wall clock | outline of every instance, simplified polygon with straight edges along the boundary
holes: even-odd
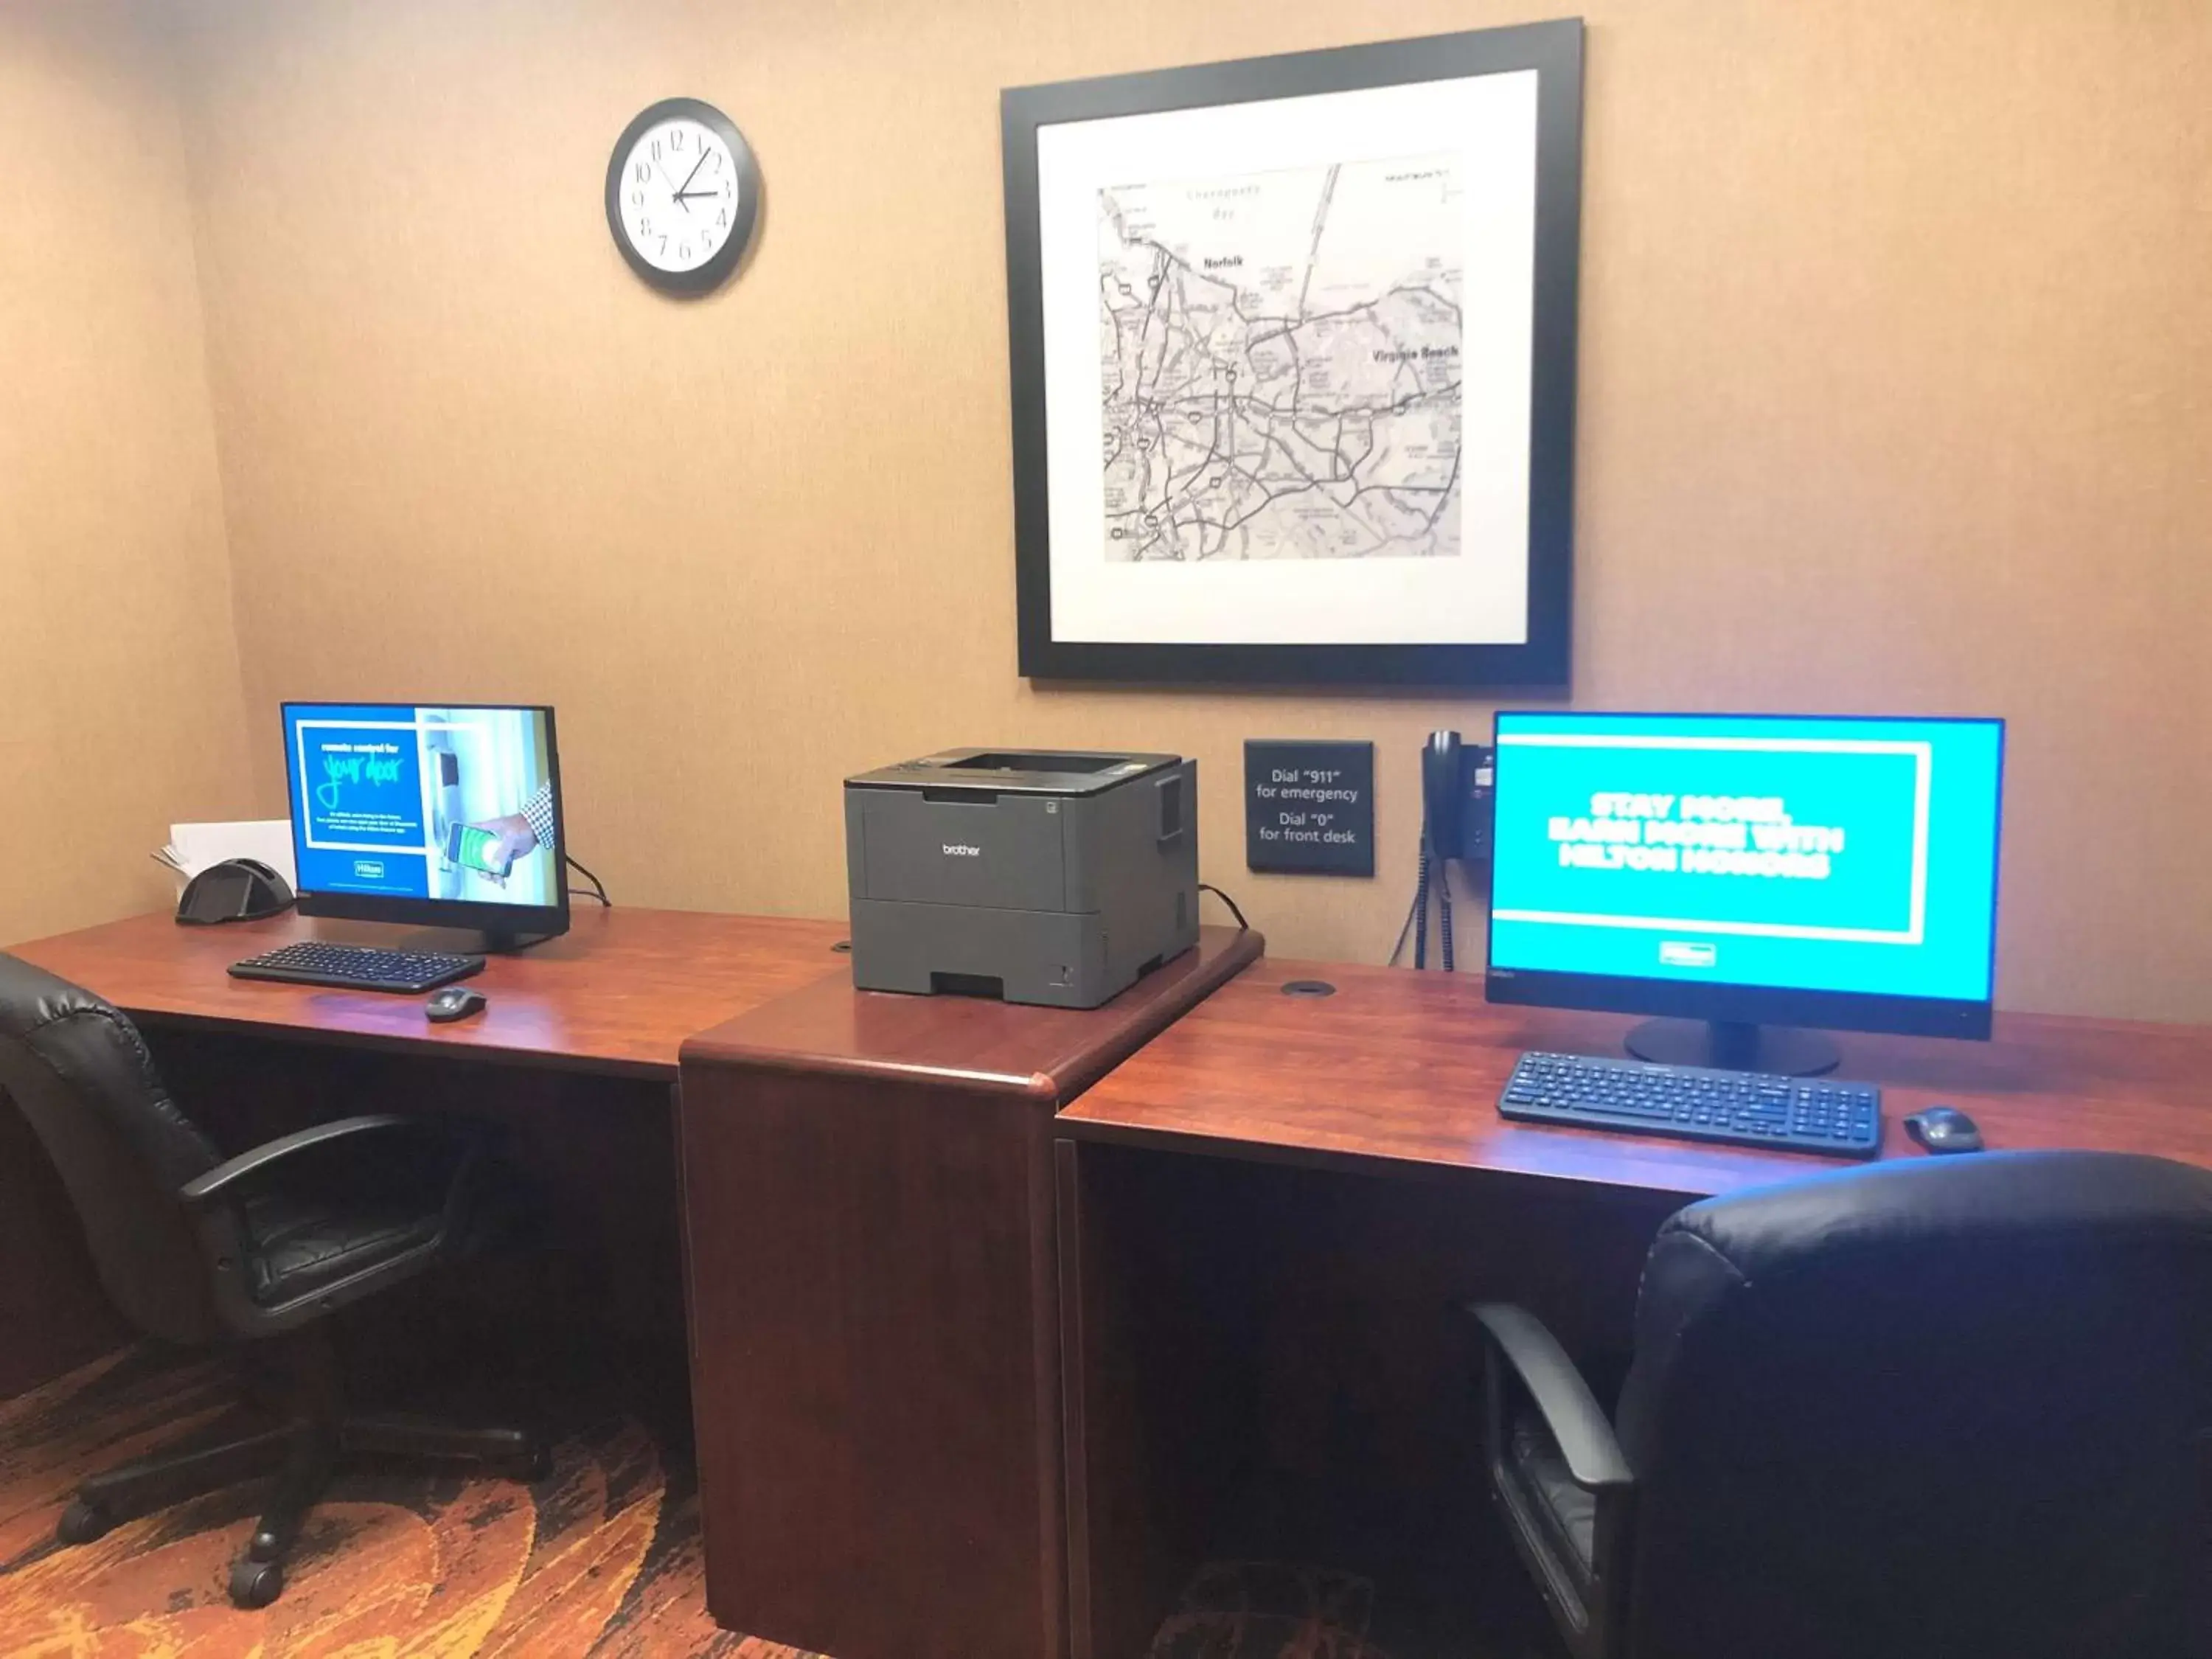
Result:
[[[721,111],[697,99],[672,97],[648,106],[628,125],[614,146],[606,176],[605,204],[610,231],[625,259],[640,277],[663,292],[686,296],[702,295],[719,286],[740,264],[757,227],[761,187],[758,166],[746,140]]]

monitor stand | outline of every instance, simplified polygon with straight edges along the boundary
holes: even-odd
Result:
[[[504,954],[524,950],[560,936],[554,933],[517,933],[501,931],[441,927],[433,927],[410,933],[387,948],[414,952],[483,955]]]
[[[1631,1056],[1656,1063],[1759,1072],[1790,1076],[1820,1075],[1834,1070],[1840,1062],[1840,1053],[1825,1035],[1793,1028],[1762,1026],[1753,1023],[1660,1018],[1640,1023],[1626,1034],[1625,1045]]]

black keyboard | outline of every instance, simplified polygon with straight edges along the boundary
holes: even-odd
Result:
[[[1508,1119],[1638,1133],[1853,1158],[1872,1158],[1879,1151],[1882,1124],[1879,1091],[1874,1085],[1560,1054],[1523,1054],[1500,1099],[1499,1110]]]
[[[399,994],[418,994],[482,971],[486,959],[481,956],[410,951],[347,945],[308,942],[289,945],[271,952],[232,964],[228,971],[234,977],[276,981]]]

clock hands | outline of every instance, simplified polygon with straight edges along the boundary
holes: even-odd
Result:
[[[688,214],[689,187],[707,158],[708,151],[702,141],[699,156],[682,185],[677,188],[673,196],[674,200],[684,206],[684,210]],[[702,191],[696,194],[704,195],[712,193]]]

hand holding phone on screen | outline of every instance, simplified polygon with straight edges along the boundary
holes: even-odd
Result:
[[[520,814],[509,814],[478,823],[452,825],[448,832],[446,855],[451,862],[503,884],[516,859],[538,848],[537,836],[527,819]]]

